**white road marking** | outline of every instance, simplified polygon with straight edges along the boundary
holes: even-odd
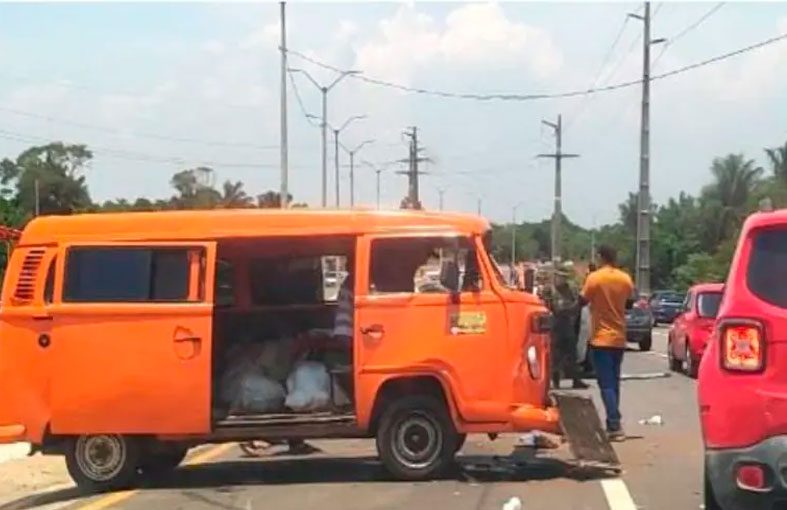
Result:
[[[601,485],[607,501],[610,510],[638,510],[623,480],[619,478],[609,479],[601,480]]]

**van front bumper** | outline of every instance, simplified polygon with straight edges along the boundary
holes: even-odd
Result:
[[[19,424],[11,424],[9,425],[0,425],[0,444],[12,443],[26,441],[26,426]]]
[[[710,486],[705,490],[712,490],[718,503],[723,510],[748,510],[753,509],[770,510],[787,507],[787,436],[774,436],[750,447],[730,449],[708,449],[705,453],[706,476]],[[737,469],[742,465],[753,465],[761,467],[765,473],[766,488],[761,490],[752,490],[739,487],[736,478]]]

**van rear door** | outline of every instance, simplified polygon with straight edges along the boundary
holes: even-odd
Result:
[[[211,241],[181,243],[129,243],[67,244],[60,249],[54,304],[50,308],[52,319],[51,348],[53,361],[51,431],[55,434],[123,433],[130,434],[197,434],[210,432],[212,320],[216,243]]]

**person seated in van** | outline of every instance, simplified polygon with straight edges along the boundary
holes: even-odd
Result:
[[[321,356],[321,360],[330,366],[327,357],[334,358],[336,356],[327,356],[327,353],[351,353],[353,335],[354,297],[353,288],[354,276],[350,265],[348,262],[348,270],[337,296],[336,307],[331,334],[327,335],[321,332],[308,332],[296,338],[293,355],[293,362],[313,354]]]

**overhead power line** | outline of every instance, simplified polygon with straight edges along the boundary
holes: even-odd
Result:
[[[292,90],[301,111],[306,120],[314,127],[318,127],[319,125],[314,119],[314,115],[308,113],[303,101],[299,90],[293,74],[291,71],[287,71],[290,79]]]
[[[191,143],[209,146],[217,146],[243,148],[248,148],[260,150],[269,150],[278,149],[279,145],[260,145],[251,143],[239,142],[230,142],[200,139],[196,138],[172,136],[147,132],[138,132],[121,130],[113,127],[84,123],[56,117],[24,111],[8,107],[0,106],[0,112],[4,112],[9,114],[42,120],[47,122],[71,126],[82,129],[121,136],[129,136],[137,138],[142,138],[181,143]]]
[[[699,18],[691,24],[686,27],[674,36],[668,38],[661,51],[654,60],[653,64],[654,68],[660,59],[669,48],[672,45],[689,33],[696,29],[709,18],[724,6],[727,2],[719,2],[712,7]]]
[[[641,84],[643,80],[637,79],[606,86],[593,88],[554,93],[534,93],[530,94],[516,93],[496,93],[490,94],[468,93],[460,93],[412,87],[369,77],[361,73],[349,75],[351,78],[370,83],[407,92],[446,98],[485,101],[525,101],[576,97],[621,89]],[[651,75],[650,82],[677,75],[737,56],[775,43],[787,39],[787,32],[754,44],[698,62],[680,67],[667,72]],[[343,73],[348,71],[323,63],[294,50],[288,50],[289,53],[323,68]]]
[[[264,168],[275,169],[279,168],[278,164],[264,164],[229,162],[219,162],[195,158],[191,159],[171,156],[160,156],[120,149],[95,146],[90,145],[89,149],[99,156],[125,160],[158,163],[163,163],[187,166],[206,166],[219,169],[224,168],[248,168],[255,169]],[[52,138],[19,133],[0,128],[0,139],[8,140],[23,143],[30,143],[53,142]]]

